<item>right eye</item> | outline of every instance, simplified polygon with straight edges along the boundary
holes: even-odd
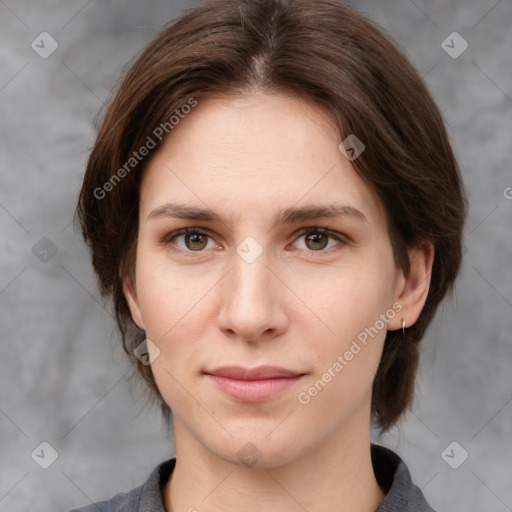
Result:
[[[185,252],[202,252],[203,249],[207,248],[208,242],[210,235],[195,228],[186,228],[165,236],[162,243],[176,245],[181,250]],[[175,243],[174,240],[179,240],[182,239],[183,245]]]

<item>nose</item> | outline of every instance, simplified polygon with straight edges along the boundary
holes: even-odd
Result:
[[[287,330],[289,321],[286,306],[286,301],[290,294],[283,282],[283,277],[273,269],[265,251],[254,261],[248,262],[237,254],[233,257],[233,268],[222,281],[221,298],[221,306],[219,314],[219,328],[227,337],[238,338],[250,343],[256,343],[269,340],[281,335]]]

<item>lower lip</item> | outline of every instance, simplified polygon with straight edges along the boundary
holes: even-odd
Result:
[[[291,387],[300,380],[302,376],[282,378],[276,378],[260,380],[240,380],[208,374],[207,376],[211,379],[220,390],[236,399],[247,402],[259,402],[268,400],[283,392]]]

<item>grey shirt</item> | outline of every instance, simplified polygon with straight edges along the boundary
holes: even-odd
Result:
[[[429,505],[420,489],[412,483],[411,477],[407,466],[396,453],[384,447],[372,444],[371,449],[372,462],[377,481],[386,494],[386,495],[376,512],[435,512]],[[79,509],[75,509],[68,512],[166,512],[162,500],[161,490],[169,479],[175,466],[176,459],[172,458],[158,465],[150,474],[145,483],[133,489],[127,493],[120,493],[108,500],[95,503]]]

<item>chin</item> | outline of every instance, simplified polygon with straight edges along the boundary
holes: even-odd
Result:
[[[270,469],[284,466],[295,460],[302,452],[306,450],[306,447],[295,446],[290,443],[291,433],[287,436],[287,440],[282,438],[271,440],[264,434],[259,433],[258,435],[250,436],[237,436],[225,440],[220,446],[216,443],[210,445],[209,449],[213,455],[226,462],[243,468],[254,469]]]

